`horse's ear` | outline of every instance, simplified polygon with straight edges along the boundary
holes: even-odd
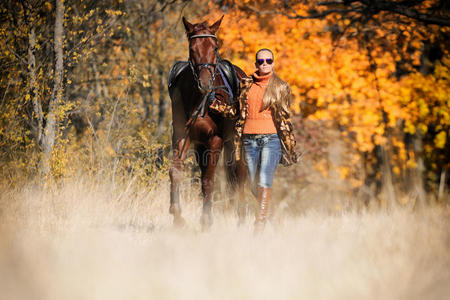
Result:
[[[216,32],[219,28],[222,20],[224,16],[223,14],[222,17],[211,26],[210,25],[210,29],[211,29],[213,33],[217,33]]]
[[[190,33],[193,29],[193,25],[187,21],[185,17],[183,16],[182,20],[186,31],[186,33]]]

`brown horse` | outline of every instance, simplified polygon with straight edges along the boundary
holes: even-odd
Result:
[[[203,203],[203,210],[201,218],[202,228],[207,228],[212,224],[211,205],[215,170],[223,147],[224,151],[224,162],[227,179],[232,197],[238,196],[238,214],[241,221],[245,216],[246,204],[243,200],[242,185],[246,176],[246,166],[241,162],[236,162],[234,158],[234,147],[233,140],[235,120],[229,119],[215,113],[208,111],[208,104],[214,99],[231,103],[237,97],[240,79],[246,76],[243,71],[229,62],[221,59],[218,52],[218,42],[215,34],[219,27],[222,20],[222,18],[209,27],[206,22],[194,24],[189,23],[183,16],[183,21],[189,43],[189,62],[176,62],[171,70],[169,77],[169,93],[171,98],[173,134],[172,138],[173,158],[170,174],[171,183],[170,206],[170,212],[174,217],[174,225],[184,225],[184,220],[181,215],[179,188],[182,177],[184,160],[189,146],[194,145],[196,159],[201,171],[201,179]]]

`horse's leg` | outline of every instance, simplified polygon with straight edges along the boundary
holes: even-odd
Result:
[[[182,138],[179,142],[174,144],[173,149],[173,158],[172,165],[169,171],[170,178],[171,182],[170,199],[170,207],[169,211],[174,217],[173,221],[175,226],[183,226],[185,222],[181,214],[181,210],[179,189],[180,183],[182,179],[183,173],[183,165],[186,153],[190,142],[189,138]]]
[[[228,186],[230,187],[230,199],[233,204],[233,206],[237,211],[238,216],[239,220],[238,224],[243,224],[247,215],[248,211],[248,204],[245,195],[244,185],[247,177],[247,170],[245,165],[242,160],[238,162],[235,161],[234,145],[232,141],[231,141],[224,144],[224,162],[227,179]]]
[[[214,136],[209,139],[207,149],[203,153],[199,153],[199,163],[201,171],[202,192],[203,200],[203,209],[201,219],[201,224],[203,229],[209,228],[212,224],[212,218],[211,211],[212,203],[211,201],[214,184],[214,180],[215,170],[219,159],[222,146],[222,137]]]
[[[247,168],[244,162],[244,160],[240,160],[240,161],[236,163],[236,172],[238,183],[238,209],[237,207],[239,221],[239,225],[243,224],[245,221],[246,217],[248,213],[248,203],[245,194],[244,186],[248,175]]]
[[[172,125],[173,129],[172,142],[173,155],[172,164],[169,173],[171,183],[170,198],[170,207],[169,211],[174,217],[173,221],[175,226],[180,226],[184,225],[184,220],[181,215],[181,210],[179,188],[183,173],[183,165],[186,153],[189,147],[190,139],[186,135],[185,127],[187,120],[184,110],[183,100],[181,92],[178,88],[169,91],[170,93],[172,109]]]

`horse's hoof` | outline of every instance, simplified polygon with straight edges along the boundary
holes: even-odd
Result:
[[[186,223],[183,217],[179,216],[174,216],[173,225],[175,226],[173,227],[180,228],[184,227]]]
[[[212,216],[209,214],[203,214],[201,218],[201,226],[203,231],[206,230],[207,230],[212,226],[213,222]]]
[[[255,220],[254,229],[254,234],[260,234],[264,232],[266,223],[266,219],[257,219]]]
[[[244,207],[240,207],[237,214],[238,216],[238,226],[244,225],[246,221],[246,219],[248,212],[248,206],[242,206]]]
[[[244,216],[240,216],[238,217],[238,221],[237,225],[239,226],[243,226],[244,225],[246,221],[246,217]]]

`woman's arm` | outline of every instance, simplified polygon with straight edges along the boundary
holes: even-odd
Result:
[[[292,114],[290,108],[291,101],[292,97],[290,88],[287,84],[283,98],[278,108],[279,118],[277,121],[278,125],[278,131],[283,150],[283,154],[281,162],[283,165],[288,166],[298,161],[298,155],[295,151],[296,142],[294,135],[294,130],[291,119]]]
[[[229,105],[224,102],[219,100],[215,98],[209,107],[212,111],[223,115],[224,117],[228,118],[232,118],[236,116],[236,104]]]

